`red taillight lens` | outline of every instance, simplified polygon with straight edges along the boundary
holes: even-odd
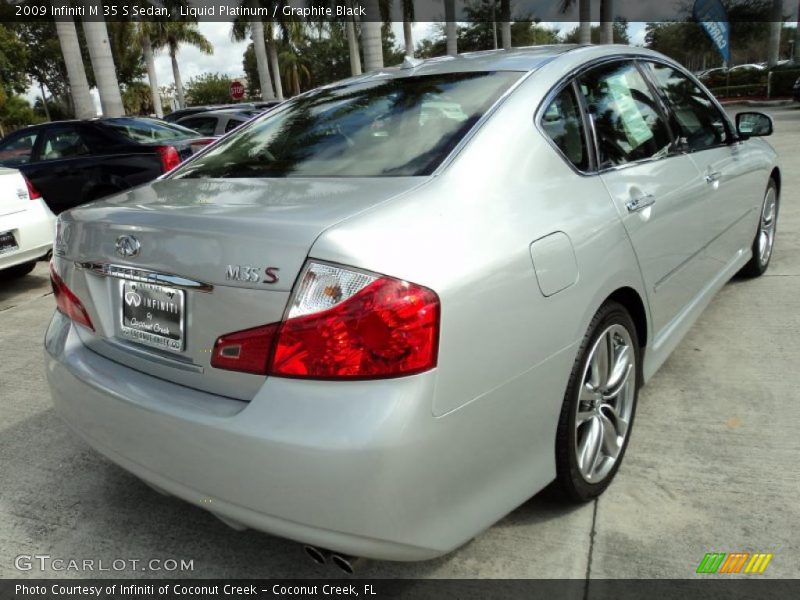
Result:
[[[39,192],[28,178],[23,176],[25,182],[28,190],[29,200],[37,200],[42,198],[41,192]]]
[[[238,371],[256,374],[266,374],[270,357],[273,349],[275,336],[281,324],[276,323],[222,336],[215,343],[212,355],[211,365],[216,368]]]
[[[438,296],[430,289],[393,278],[375,276],[330,265],[310,263],[305,269],[292,298],[290,311],[286,321],[219,337],[215,345],[211,363],[215,367],[260,374],[311,379],[377,379],[416,374],[433,368],[437,365],[440,309]]]
[[[56,272],[52,261],[50,264],[50,273],[51,283],[58,310],[75,322],[93,331],[94,329],[92,322],[87,312],[79,299],[67,286]]]
[[[160,157],[162,165],[162,169],[164,173],[169,171],[178,166],[181,162],[179,154],[176,148],[172,146],[158,146],[157,151]]]

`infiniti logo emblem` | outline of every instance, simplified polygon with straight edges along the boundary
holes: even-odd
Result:
[[[120,256],[128,258],[136,257],[139,253],[141,248],[141,245],[137,238],[129,235],[124,235],[117,238],[115,246],[116,247],[116,251]]]
[[[127,291],[125,294],[125,302],[130,306],[139,307],[142,302],[141,296],[133,291]]]

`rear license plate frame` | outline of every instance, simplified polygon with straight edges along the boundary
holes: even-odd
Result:
[[[119,316],[119,326],[120,336],[127,341],[141,345],[174,353],[183,353],[186,343],[186,326],[187,316],[185,291],[173,287],[122,279],[119,288],[120,307]]]

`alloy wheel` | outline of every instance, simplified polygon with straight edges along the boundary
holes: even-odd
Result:
[[[777,210],[777,196],[775,188],[771,186],[767,192],[762,210],[761,217],[758,240],[758,253],[760,265],[764,267],[770,260],[774,244]]]

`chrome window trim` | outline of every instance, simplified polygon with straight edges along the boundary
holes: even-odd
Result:
[[[114,264],[99,262],[75,262],[75,267],[80,269],[89,271],[95,275],[171,287],[179,289],[208,293],[212,292],[215,287],[211,284],[200,282],[179,276],[150,270]]]

